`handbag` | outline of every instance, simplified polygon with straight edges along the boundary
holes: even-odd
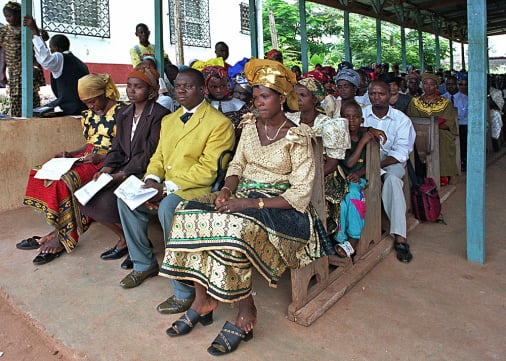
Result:
[[[423,222],[427,221],[430,222],[443,221],[440,219],[441,211],[441,204],[436,184],[433,179],[429,177],[419,178],[416,176],[415,171],[409,159],[408,159],[407,164],[409,176],[412,184],[411,188],[412,208],[415,218]]]

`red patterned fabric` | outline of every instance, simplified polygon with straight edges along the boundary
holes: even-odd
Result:
[[[32,169],[29,176],[27,187],[23,204],[28,206],[41,213],[45,216],[47,223],[59,231],[59,240],[69,253],[75,248],[78,242],[79,234],[87,230],[91,222],[90,218],[81,213],[80,209],[77,202],[74,197],[73,192],[92,179],[93,175],[97,172],[101,164],[95,165],[91,164],[75,163],[72,169],[64,175],[57,181],[50,181],[33,178],[38,170]],[[85,152],[90,153],[94,146],[89,144]],[[84,152],[75,156],[78,157],[84,155]]]

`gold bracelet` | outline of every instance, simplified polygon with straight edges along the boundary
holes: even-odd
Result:
[[[229,187],[225,186],[223,186],[221,190],[224,190],[225,189],[229,191],[232,196],[233,191],[232,193],[232,191]]]
[[[258,207],[258,209],[263,209],[264,207],[264,203],[263,198],[259,198]]]

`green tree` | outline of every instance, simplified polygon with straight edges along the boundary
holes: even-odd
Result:
[[[308,2],[306,6],[307,37],[308,45],[308,56],[312,65],[319,63],[335,66],[344,59],[344,46],[343,11],[325,6]],[[296,1],[265,0],[263,7],[264,39],[264,48],[269,51],[272,47],[268,15],[271,10],[276,18],[276,28],[280,49],[283,53],[286,65],[299,64],[301,60],[300,53],[300,23]],[[361,66],[367,66],[376,61],[376,22],[374,18],[356,14],[350,14],[350,43],[353,64],[357,68]],[[382,50],[382,61],[390,63],[402,63],[400,26],[382,21],[382,34],[381,38]],[[407,63],[419,68],[418,31],[406,29],[406,55]],[[424,51],[424,65],[435,65],[435,40],[433,34],[423,33]],[[446,59],[449,55],[448,40],[440,38],[441,60]]]

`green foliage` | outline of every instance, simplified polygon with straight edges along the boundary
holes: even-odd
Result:
[[[336,65],[345,59],[343,11],[310,2],[306,2],[306,12],[308,51],[310,66],[311,70],[317,62],[326,65]],[[276,20],[276,28],[280,50],[284,53],[285,65],[289,66],[301,63],[300,50],[300,26],[298,10],[296,1],[264,0],[263,8],[264,38],[264,46],[267,52],[272,48],[268,13],[272,11]],[[364,16],[350,13],[350,45],[354,67],[368,66],[376,61],[376,19]],[[400,27],[383,21],[381,29],[382,62],[395,63],[402,63]],[[419,68],[418,31],[406,29],[406,55],[407,63]],[[436,62],[434,34],[423,33],[424,53],[424,64],[434,66]],[[449,41],[440,37],[441,61],[449,57]]]

